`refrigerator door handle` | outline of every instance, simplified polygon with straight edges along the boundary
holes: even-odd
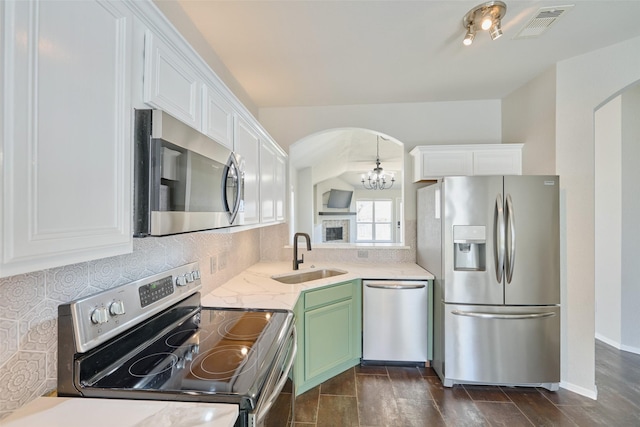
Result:
[[[476,318],[495,319],[533,319],[551,317],[555,316],[557,314],[554,312],[534,313],[518,314],[502,314],[479,312],[472,312],[457,310],[453,310],[450,312],[454,315],[472,317]]]
[[[502,196],[499,193],[496,200],[494,219],[494,258],[496,261],[495,270],[496,268],[496,279],[501,284],[502,280],[505,262],[505,225]]]
[[[506,282],[511,283],[515,266],[516,236],[514,210],[510,193],[506,197],[506,222],[507,220],[506,233]]]

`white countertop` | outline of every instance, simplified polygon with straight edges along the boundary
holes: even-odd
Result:
[[[110,427],[114,425],[124,427],[232,427],[238,416],[238,406],[231,404],[161,401],[79,398],[40,397],[25,405],[0,422],[2,427],[28,427],[37,426],[58,427]],[[284,284],[272,279],[271,276],[294,273],[290,262],[264,262],[255,264],[202,298],[202,306],[274,309],[293,309],[301,292],[312,289],[356,279],[432,280],[435,276],[413,263],[374,264],[338,263],[332,262],[301,265],[298,273],[325,268],[344,270],[345,274],[298,284]]]
[[[232,427],[238,416],[238,405],[229,404],[132,400],[82,398],[39,397],[22,407],[0,422],[3,427],[34,427],[38,426],[57,427],[163,427]]]
[[[201,302],[203,306],[274,309],[286,309],[293,310],[301,291],[307,290],[356,279],[432,280],[434,276],[428,271],[413,263],[367,264],[325,262],[327,263],[302,264],[298,272],[302,272],[326,268],[337,269],[347,271],[345,274],[298,284],[284,284],[272,279],[271,276],[297,272],[292,269],[291,262],[261,262],[250,267],[203,297]]]

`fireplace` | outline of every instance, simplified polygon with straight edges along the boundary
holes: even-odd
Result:
[[[345,243],[350,241],[349,236],[349,220],[326,220],[322,222],[322,241],[328,243]]]
[[[325,233],[325,237],[327,242],[334,241],[339,241],[343,240],[343,227],[339,226],[341,227],[327,227]]]

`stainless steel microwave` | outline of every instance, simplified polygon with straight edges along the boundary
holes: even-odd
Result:
[[[243,202],[244,172],[242,159],[226,147],[162,111],[161,110],[135,110],[134,163],[134,237],[167,235],[240,225],[244,223]]]

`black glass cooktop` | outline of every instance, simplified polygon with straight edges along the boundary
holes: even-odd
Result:
[[[287,311],[202,308],[184,304],[176,306],[119,338],[112,341],[83,356],[78,360],[82,393],[87,396],[109,397],[112,391],[115,397],[133,397],[146,398],[131,393],[155,393],[177,395],[191,395],[195,400],[239,402],[241,398],[254,398],[259,391],[269,372],[274,359],[292,322],[292,313]]]

